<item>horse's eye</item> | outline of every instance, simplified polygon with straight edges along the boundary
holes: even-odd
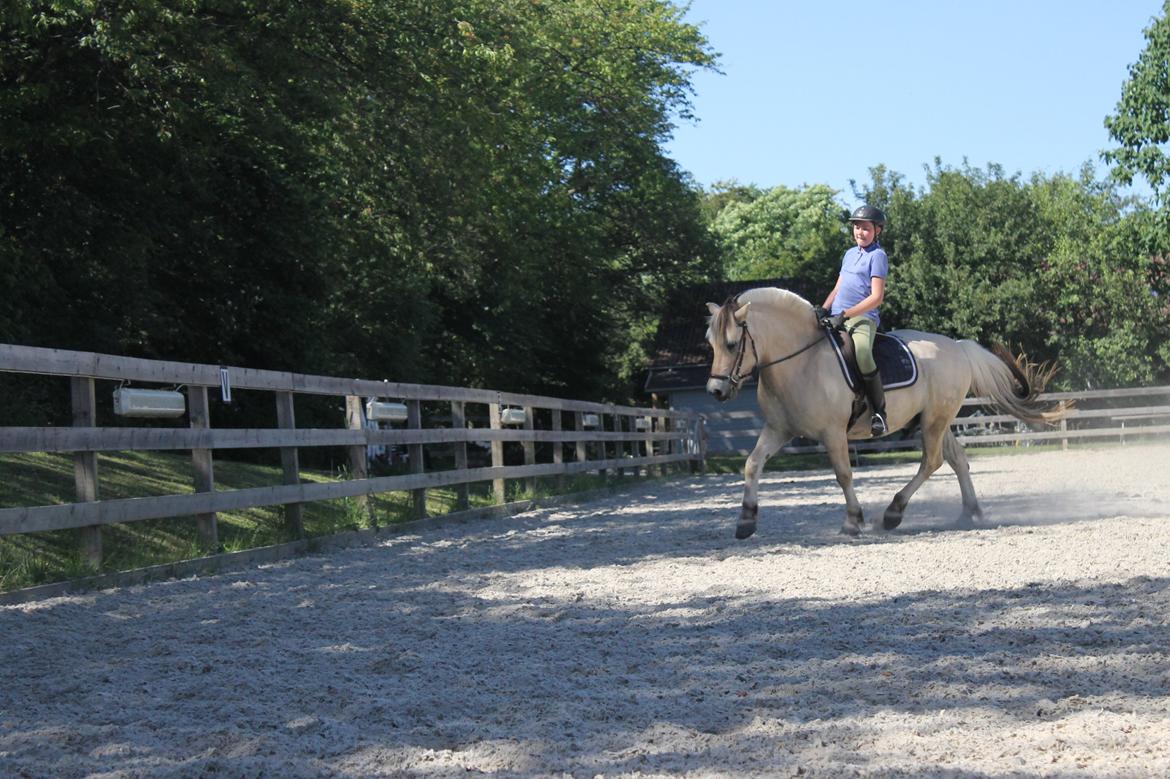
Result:
[[[725,345],[728,351],[734,351],[737,347],[737,341],[732,341],[728,340]]]

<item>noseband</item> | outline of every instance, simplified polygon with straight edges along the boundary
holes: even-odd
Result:
[[[750,331],[745,317],[744,321],[737,323],[742,331],[739,341],[735,358],[729,374],[710,374],[709,379],[728,380],[730,386],[733,390],[737,390],[744,380],[752,375],[758,366],[759,359],[754,339]],[[746,374],[740,373],[746,352],[747,343],[750,343],[754,359],[753,369]]]
[[[810,349],[821,341],[820,335],[810,343],[790,354],[760,365],[757,348],[745,317],[744,321],[737,323],[742,332],[737,348],[736,356],[729,374],[710,374],[708,379],[727,380],[732,390],[738,391],[744,380],[763,369],[786,361],[795,357]],[[750,343],[754,361],[753,369],[745,374],[740,372],[742,367],[748,342]],[[737,305],[737,301],[733,301],[731,305]]]

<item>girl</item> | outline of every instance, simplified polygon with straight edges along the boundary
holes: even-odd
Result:
[[[872,409],[871,432],[874,437],[888,432],[885,416],[885,404],[881,378],[872,353],[873,343],[880,320],[879,308],[883,301],[888,273],[888,257],[877,241],[886,223],[885,214],[875,206],[863,205],[855,210],[849,219],[856,245],[845,252],[839,276],[836,284],[817,313],[831,325],[845,330],[853,338],[858,366],[864,381],[865,391]]]

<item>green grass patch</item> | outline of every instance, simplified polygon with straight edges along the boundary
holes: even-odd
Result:
[[[0,537],[0,592],[195,558],[214,551],[238,551],[296,540],[280,505],[217,513],[220,550],[201,549],[195,516],[102,526],[103,562],[99,570],[90,566],[81,556],[77,529]],[[99,498],[105,500],[194,493],[190,455],[158,452],[116,452],[98,454]],[[41,506],[72,502],[74,494],[73,461],[71,455],[38,453],[0,454],[0,507]],[[408,490],[371,495],[367,502],[357,498],[313,502],[303,505],[303,524],[306,538],[405,522],[415,518],[414,497]],[[590,474],[506,482],[505,501],[510,502],[592,490],[608,484],[599,474]],[[280,485],[283,479],[280,467],[216,459],[213,467],[217,491]],[[427,516],[439,516],[460,509],[458,489],[453,487],[426,490]],[[494,503],[491,482],[468,484],[468,508],[488,507]],[[348,479],[348,473],[301,470],[304,482],[327,482]]]

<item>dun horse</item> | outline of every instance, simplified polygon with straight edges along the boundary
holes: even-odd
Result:
[[[758,399],[766,424],[744,467],[745,490],[735,537],[743,539],[755,532],[758,514],[758,481],[765,462],[793,435],[818,440],[824,445],[847,504],[842,533],[857,535],[863,523],[863,512],[853,489],[848,440],[871,438],[868,410],[849,425],[854,394],[844,379],[837,354],[825,335],[810,303],[792,292],[773,288],[751,289],[719,306],[709,302],[711,317],[707,335],[714,353],[707,391],[722,402],[734,397],[744,379],[759,368]],[[1027,423],[1052,423],[1065,413],[1064,405],[1046,407],[1036,400],[1053,371],[1036,367],[998,347],[992,353],[975,342],[910,330],[892,332],[907,345],[917,361],[917,380],[909,386],[886,393],[889,428],[894,431],[916,423],[921,427],[922,459],[915,477],[894,496],[883,517],[884,529],[897,528],[912,496],[945,460],[957,474],[962,500],[959,526],[970,527],[983,516],[970,477],[967,455],[949,428],[967,394],[989,397],[1000,409]]]

